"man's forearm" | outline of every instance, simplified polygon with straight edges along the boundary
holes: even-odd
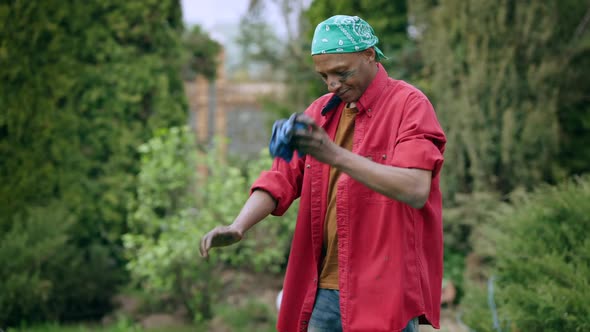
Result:
[[[393,199],[406,203],[415,208],[421,208],[425,203],[428,198],[430,192],[431,178],[431,171],[418,169],[410,169],[384,165],[374,162],[344,149],[340,149],[332,165],[373,190]]]
[[[256,224],[268,216],[276,207],[276,203],[273,197],[268,192],[261,190],[255,190],[251,195],[234,221],[230,226],[238,231],[243,235],[247,231]]]
[[[406,203],[415,208],[421,208],[429,198],[432,172],[428,170],[394,167],[377,163],[344,149],[333,142],[323,128],[319,127],[311,117],[304,115],[298,117],[298,121],[309,126],[308,130],[300,130],[295,133],[294,145],[298,151],[310,155],[317,160],[335,167],[373,190],[393,199]]]

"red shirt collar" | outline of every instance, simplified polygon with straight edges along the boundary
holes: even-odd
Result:
[[[358,111],[362,112],[372,107],[372,106],[381,94],[387,83],[388,79],[388,74],[384,68],[381,63],[377,63],[378,68],[378,72],[373,80],[359,99],[356,104]]]

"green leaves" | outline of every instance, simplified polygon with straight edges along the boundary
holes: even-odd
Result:
[[[184,124],[186,120],[186,105],[180,75],[182,22],[179,3],[175,1],[114,1],[66,2],[53,0],[38,2],[16,0],[0,6],[0,15],[3,23],[0,29],[0,100],[0,175],[0,230],[14,229],[17,218],[34,206],[45,206],[50,202],[73,218],[68,229],[57,228],[48,214],[48,223],[68,239],[68,243],[56,242],[55,252],[68,252],[67,264],[53,265],[31,272],[23,263],[10,271],[6,279],[24,280],[21,276],[30,274],[51,282],[46,297],[14,309],[1,310],[15,320],[38,319],[80,319],[98,316],[108,309],[110,297],[116,290],[124,271],[121,238],[126,229],[127,206],[135,193],[135,175],[139,169],[139,155],[135,148],[148,138],[155,128]],[[33,228],[22,228],[22,237],[15,236],[14,241],[26,243],[26,239],[38,237]],[[34,293],[35,287],[20,289],[23,299]],[[27,250],[38,250],[33,246],[25,246],[21,255],[27,258]],[[46,306],[52,310],[37,310],[38,306]],[[89,308],[84,311],[70,308]]]
[[[534,193],[514,196],[510,205],[501,212],[496,214],[491,222],[483,230],[494,245],[493,270],[497,280],[495,296],[501,317],[512,322],[514,326],[524,331],[550,330],[555,331],[583,331],[590,328],[590,320],[587,315],[590,310],[590,259],[590,241],[586,235],[590,222],[590,207],[587,203],[590,198],[590,184],[588,176],[579,179],[565,182],[555,187],[543,186],[537,189]],[[476,328],[481,316],[469,308],[477,307],[477,288],[470,290],[473,294],[463,303],[467,311],[467,321]],[[483,331],[492,331],[491,326],[487,326]]]
[[[211,148],[203,151],[195,148],[194,135],[187,127],[175,127],[158,131],[154,137],[140,147],[142,164],[138,179],[137,200],[130,205],[130,232],[123,237],[129,260],[128,268],[131,272],[133,281],[154,294],[172,294],[174,299],[185,306],[194,317],[210,318],[212,302],[216,302],[219,269],[223,267],[252,268],[259,271],[279,272],[285,260],[295,222],[296,206],[286,217],[276,220],[263,222],[252,229],[240,243],[231,247],[212,250],[209,263],[200,257],[198,249],[200,238],[216,226],[231,224],[248,197],[249,185],[262,170],[270,166],[271,159],[268,153],[262,154],[259,160],[252,162],[243,170],[229,164],[223,159],[216,147],[218,143]]]
[[[217,74],[218,60],[217,58],[221,50],[221,45],[212,39],[197,25],[190,30],[185,32],[182,39],[184,53],[183,56],[184,60],[183,77],[188,80],[192,80],[199,74],[204,76],[209,79],[214,79]]]
[[[563,179],[565,175],[582,171],[571,163],[581,159],[577,153],[558,159],[564,146],[570,152],[578,149],[587,155],[585,145],[579,140],[564,143],[562,137],[570,137],[584,125],[581,120],[575,125],[562,119],[588,119],[588,111],[571,92],[587,90],[578,75],[589,75],[585,67],[576,65],[577,59],[566,56],[572,49],[589,51],[580,40],[570,40],[577,26],[571,22],[581,22],[588,5],[582,1],[556,1],[528,3],[507,1],[493,2],[471,1],[447,1],[434,5],[428,1],[417,1],[413,14],[424,32],[420,45],[429,72],[432,85],[430,94],[448,139],[445,164],[453,166],[445,169],[442,179],[446,196],[452,200],[454,193],[498,191],[504,195],[520,187],[530,190],[542,182],[554,183]],[[575,87],[570,80],[579,82]],[[582,135],[583,141],[587,141],[586,135]],[[562,11],[570,13],[561,16]],[[575,68],[576,74],[569,72]]]

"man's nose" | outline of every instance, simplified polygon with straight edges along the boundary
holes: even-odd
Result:
[[[341,82],[338,77],[332,76],[328,76],[327,80],[327,84],[329,91],[333,93],[337,91],[340,87],[341,86]]]

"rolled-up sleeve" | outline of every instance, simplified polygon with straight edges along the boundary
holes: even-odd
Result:
[[[294,201],[301,195],[301,189],[303,174],[304,157],[300,157],[295,153],[293,159],[289,163],[282,159],[278,158],[274,159],[272,166],[269,170],[261,172],[261,174],[253,183],[250,190],[250,194],[256,190],[262,190],[267,192],[276,200],[277,205],[272,214],[278,216],[283,215]]]
[[[431,104],[426,98],[419,96],[408,102],[400,125],[399,134],[396,141],[392,161],[392,165],[398,167],[423,169],[432,171],[432,177],[436,176],[440,172],[444,160],[443,155],[446,142],[446,138]]]

